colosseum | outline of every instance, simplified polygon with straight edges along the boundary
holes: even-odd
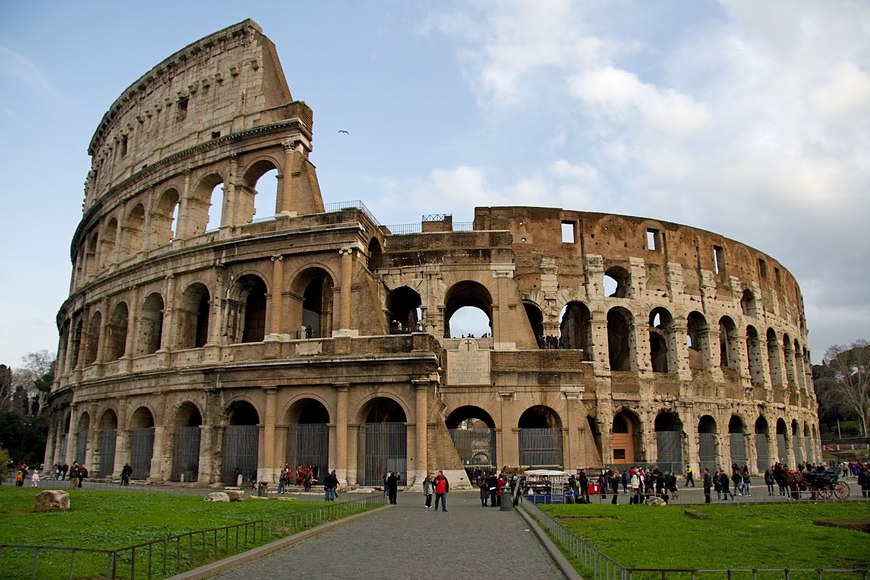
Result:
[[[653,219],[539,207],[477,207],[472,223],[454,223],[450,214],[425,216],[414,226],[383,226],[360,201],[324,203],[311,159],[313,114],[306,102],[293,100],[272,42],[248,19],[190,44],[155,66],[125,90],[104,115],[88,147],[93,162],[85,183],[83,214],[71,243],[71,292],[56,316],[60,335],[46,462],[83,463],[95,477],[117,478],[127,462],[135,479],[217,486],[236,483],[239,474],[274,483],[283,465],[311,464],[335,470],[344,485],[380,485],[385,470],[399,471],[408,486],[419,485],[424,473],[442,469],[460,486],[469,468],[548,466],[565,469],[652,464],[674,471],[747,463],[756,473],[781,460],[790,465],[821,457],[802,294],[793,276],[773,257],[716,233]],[[451,319],[466,307],[485,315],[489,328],[472,336],[451,332]]]

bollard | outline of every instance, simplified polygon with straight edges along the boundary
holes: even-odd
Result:
[[[511,511],[513,502],[513,499],[509,489],[506,485],[500,497],[500,511]]]

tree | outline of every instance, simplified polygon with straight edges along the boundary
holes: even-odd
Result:
[[[858,340],[848,346],[838,345],[831,346],[826,352],[817,386],[820,398],[825,405],[838,409],[848,416],[856,416],[861,424],[863,432],[867,436],[867,425],[870,420],[870,344],[865,340]]]
[[[40,414],[45,406],[54,376],[54,368],[55,360],[54,355],[47,350],[35,351],[22,357],[22,366],[18,369],[13,370],[12,376],[13,398],[20,399],[22,395],[28,399],[25,406],[20,400],[16,401],[28,415],[34,416]]]

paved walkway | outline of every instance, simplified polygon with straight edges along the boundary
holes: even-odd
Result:
[[[335,579],[403,579],[429,577],[527,577],[542,579],[563,579],[562,573],[517,510],[502,512],[499,508],[481,507],[477,492],[452,492],[448,494],[448,512],[424,509],[422,493],[399,493],[398,504],[332,529],[303,542],[268,555],[254,562],[244,564],[214,577],[221,579],[242,579],[280,577],[298,574]]]

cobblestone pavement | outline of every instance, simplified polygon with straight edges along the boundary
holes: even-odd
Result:
[[[533,577],[537,579],[565,578],[516,510],[502,512],[499,508],[481,507],[477,492],[455,492],[448,493],[448,512],[424,509],[422,494],[413,492],[399,493],[397,505],[330,530],[304,542],[279,551],[215,577],[222,579],[242,579],[279,577],[300,574],[337,579],[401,579],[437,576],[441,578],[482,576],[493,577]]]

